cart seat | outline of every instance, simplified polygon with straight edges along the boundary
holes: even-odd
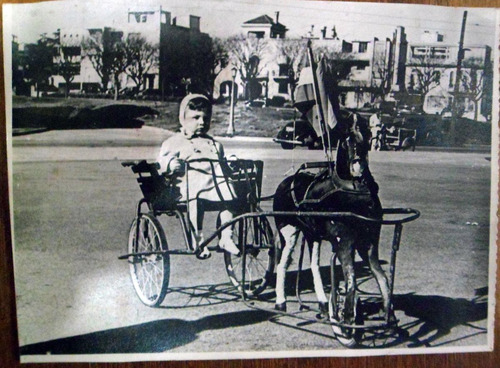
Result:
[[[175,185],[175,178],[163,175],[158,172],[159,167],[158,163],[149,163],[144,160],[140,161],[132,161],[122,162],[122,166],[131,168],[134,173],[138,175],[137,179],[143,195],[151,210],[155,212],[165,212],[176,211],[186,212],[187,208],[187,204],[185,200],[181,200],[179,188]],[[229,207],[243,209],[249,208],[248,199],[250,193],[257,201],[260,197],[262,177],[263,161],[241,160],[237,160],[231,163],[231,168],[232,172],[228,177],[232,182],[237,196],[234,200],[228,201],[215,201],[199,200],[199,203],[205,211],[222,211]]]

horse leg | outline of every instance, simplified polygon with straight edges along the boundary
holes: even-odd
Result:
[[[313,241],[312,244],[308,241],[309,248],[310,252],[310,259],[311,271],[313,276],[313,280],[315,292],[319,303],[320,313],[328,313],[328,302],[327,297],[324,291],[323,283],[321,278],[320,269],[319,262],[320,264],[320,247],[321,243],[317,241]]]
[[[286,272],[292,260],[291,256],[294,248],[297,242],[299,231],[297,227],[291,225],[287,225],[280,229],[280,238],[282,245],[281,257],[276,272],[276,295],[275,310],[286,311],[285,281]],[[285,243],[283,247],[283,242]]]
[[[376,279],[377,283],[383,299],[383,311],[386,316],[389,309],[390,304],[389,295],[389,285],[387,277],[380,264],[378,254],[378,247],[371,243],[368,244],[368,245],[359,249],[358,252],[363,260],[368,263],[369,266],[372,273]]]
[[[354,263],[352,255],[352,251],[354,243],[353,239],[349,239],[346,237],[341,237],[337,254],[342,267],[345,282],[346,294],[344,305],[344,312],[343,317],[339,316],[343,321],[349,324],[354,323],[355,313],[354,309],[355,305],[355,293],[356,283],[354,267]]]

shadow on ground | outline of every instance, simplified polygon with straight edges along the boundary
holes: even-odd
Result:
[[[166,319],[137,325],[82,335],[22,346],[20,350],[20,355],[70,354],[102,354],[125,353],[154,353],[167,351],[177,347],[185,345],[195,340],[198,334],[207,330],[216,330],[256,324],[268,320],[272,314],[260,311],[241,311],[210,316],[192,321],[187,321],[179,319]]]
[[[461,344],[466,344],[466,340],[479,335],[485,335],[485,344],[487,329],[483,323],[479,326],[476,322],[484,322],[488,315],[488,287],[475,289],[475,297],[471,299],[446,297],[437,295],[419,295],[412,293],[392,296],[394,309],[398,316],[402,312],[406,317],[400,317],[402,321],[396,329],[390,330],[365,333],[358,347],[363,348],[422,347],[451,346],[456,343]],[[364,302],[363,309],[364,319],[380,320],[381,302],[369,300]],[[302,294],[314,294],[312,277],[309,268],[300,275]],[[358,282],[372,278],[369,269],[361,262],[356,262],[355,266]],[[293,270],[287,274],[287,295],[293,298],[298,272]],[[329,267],[325,266],[320,269],[324,281],[329,281]],[[269,301],[274,301],[275,293],[264,293],[263,297]],[[329,291],[329,282],[324,283],[325,290]],[[340,268],[336,266],[336,274],[340,276]],[[452,331],[460,326],[460,330]],[[387,262],[381,261],[382,264]]]
[[[139,106],[131,104],[112,104],[101,106],[88,106],[83,108],[71,106],[61,106],[39,107],[34,106],[24,107],[18,107],[13,109],[13,135],[21,135],[28,134],[50,130],[67,129],[92,129],[115,128],[140,128],[145,122],[138,118],[149,116],[155,116],[159,114],[156,110],[146,106]]]
[[[394,306],[396,310],[403,311],[406,316],[416,318],[416,321],[401,326],[404,330],[408,331],[416,328],[417,330],[408,336],[409,343],[409,347],[445,346],[458,341],[480,334],[486,334],[487,329],[482,327],[476,326],[472,323],[486,320],[488,312],[488,299],[487,301],[488,287],[474,290],[476,295],[471,301],[463,298],[454,298],[432,295],[423,295],[407,294],[394,296]],[[450,334],[451,330],[460,326],[464,326],[468,327],[474,331],[467,335],[458,337],[448,341],[442,341],[442,338]]]

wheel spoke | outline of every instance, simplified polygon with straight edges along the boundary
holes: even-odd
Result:
[[[229,254],[225,254],[226,269],[229,277],[234,286],[240,289],[242,286],[244,291],[250,295],[256,295],[265,289],[268,281],[268,278],[272,273],[274,266],[274,259],[271,252],[258,249],[264,244],[268,244],[271,237],[269,224],[264,221],[260,221],[253,219],[247,219],[242,227],[243,231],[242,241],[239,245],[240,249],[246,248],[246,258],[244,270],[243,269],[243,257],[234,257]],[[241,230],[239,224],[234,227],[235,233]],[[242,276],[243,274],[246,282],[242,285]],[[239,236],[234,237],[239,241]]]
[[[157,306],[162,302],[168,287],[168,275],[169,269],[168,265],[169,259],[168,254],[163,253],[153,254],[156,252],[161,252],[167,249],[166,239],[162,231],[161,226],[153,216],[147,214],[143,214],[137,219],[133,223],[130,230],[129,241],[129,253],[146,253],[146,255],[138,256],[134,256],[134,262],[130,262],[130,272],[136,292],[144,304],[151,306]]]

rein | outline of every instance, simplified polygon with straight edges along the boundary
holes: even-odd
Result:
[[[362,196],[371,195],[369,188],[369,181],[365,174],[360,179],[347,180],[341,179],[336,172],[336,170],[330,169],[323,171],[317,175],[313,179],[306,189],[303,198],[299,200],[296,194],[296,180],[300,169],[295,173],[289,189],[290,194],[296,207],[299,208],[305,205],[315,204],[319,204],[335,193],[341,192],[353,195],[358,195]],[[327,176],[331,185],[331,189],[322,194],[320,198],[307,198],[310,191],[313,186],[326,178]]]

